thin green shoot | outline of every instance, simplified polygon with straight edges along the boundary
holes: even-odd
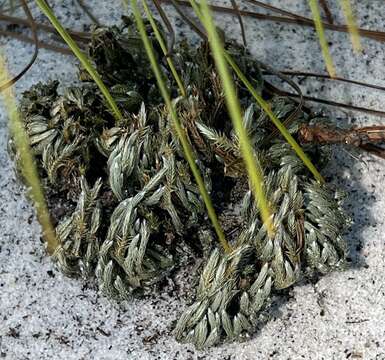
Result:
[[[246,168],[252,187],[253,192],[260,210],[262,219],[271,238],[274,234],[274,230],[272,222],[272,217],[263,187],[263,175],[261,167],[255,155],[246,130],[243,125],[241,109],[234,84],[229,70],[226,63],[225,52],[219,37],[208,5],[206,0],[201,0],[201,10],[194,0],[189,0],[205,28],[208,36],[209,44],[211,48],[218,72],[223,85],[227,107],[240,143],[240,147]]]
[[[146,0],[142,0],[143,7],[153,30],[156,38],[163,52],[166,57],[166,60],[171,71],[180,91],[182,96],[185,97],[186,93],[184,85],[174,65],[171,57],[169,56],[167,48],[162,36],[149,8],[147,4]]]
[[[36,0],[36,2],[42,11],[47,17],[60,35],[70,48],[88,72],[98,86],[115,116],[117,120],[122,120],[123,116],[120,111],[116,103],[94,67],[93,66],[86,55],[82,52],[75,42],[56,17],[48,5],[45,0]]]
[[[281,121],[276,117],[268,103],[262,98],[239,68],[238,66],[229,54],[226,51],[224,54],[226,59],[235,72],[239,78],[244,84],[261,107],[269,117],[274,124],[281,133],[286,140],[292,147],[299,157],[308,168],[315,178],[318,181],[322,183],[324,180],[322,176],[318,171],[314,165],[306,154],[301,147],[292,136]]]
[[[12,88],[12,86],[2,91],[3,100],[9,119],[9,126],[10,132],[18,153],[22,175],[26,182],[29,194],[35,207],[38,220],[42,227],[43,233],[43,237],[46,243],[47,252],[52,256],[59,244],[53,227],[50,220],[50,215],[46,203],[42,187],[39,178],[36,166],[29,143],[29,139],[26,133],[18,111],[15,98]],[[1,83],[5,83],[9,80],[8,71],[7,71],[4,57],[0,55],[0,73]]]
[[[362,49],[359,32],[357,27],[356,20],[354,16],[350,2],[350,0],[340,0],[341,5],[346,21],[347,25],[351,38],[351,40],[354,51],[359,52],[363,51],[362,50]]]
[[[224,56],[229,64],[233,69],[239,78],[247,88],[258,103],[261,107],[266,113],[273,123],[281,133],[288,143],[291,145],[298,156],[304,163],[308,168],[315,178],[318,181],[322,183],[325,182],[323,178],[309,158],[302,149],[279,119],[275,116],[268,103],[262,98],[249,81],[229,54],[223,48]],[[201,11],[198,7],[193,5],[194,9],[202,23],[203,17]]]
[[[197,183],[198,187],[207,209],[209,217],[217,234],[219,241],[227,254],[232,251],[231,247],[226,240],[224,233],[220,225],[211,200],[206,188],[202,177],[196,164],[192,150],[185,134],[185,131],[182,127],[171,99],[160,69],[157,62],[152,45],[146,33],[143,21],[137,5],[137,0],[131,0],[132,10],[136,20],[138,29],[157,81],[159,89],[163,97],[173,123],[182,146],[186,159],[190,166],[192,172]]]
[[[328,44],[325,35],[325,33],[318,5],[317,0],[309,0],[309,5],[311,9],[316,30],[319,40],[322,52],[328,73],[332,78],[336,77],[336,73],[332,58],[330,54]]]

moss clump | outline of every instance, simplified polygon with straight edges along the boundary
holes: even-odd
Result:
[[[84,71],[80,70],[81,85],[65,88],[62,95],[57,94],[58,83],[39,84],[24,93],[21,108],[26,129],[37,160],[40,174],[46,189],[47,201],[53,215],[60,245],[55,254],[58,266],[65,274],[96,278],[101,291],[115,299],[124,299],[154,290],[154,286],[181,267],[189,257],[201,257],[205,260],[196,295],[191,305],[181,316],[174,332],[178,340],[194,342],[198,347],[212,346],[225,338],[235,339],[253,330],[261,309],[265,307],[273,291],[291,286],[306,274],[323,273],[344,267],[346,245],[341,236],[348,222],[341,208],[342,194],[328,185],[316,183],[289,145],[279,136],[270,136],[274,130],[266,115],[259,109],[246,89],[236,82],[238,94],[245,111],[243,121],[263,170],[267,197],[273,213],[274,236],[269,237],[252,196],[240,153],[239,144],[224,103],[224,94],[206,43],[194,49],[184,42],[175,48],[174,61],[189,94],[182,100],[167,68],[163,66],[164,73],[176,103],[177,111],[198,161],[198,165],[232,247],[234,251],[224,255],[212,231],[197,187],[194,182],[176,134],[157,89],[139,36],[131,19],[127,17],[122,27],[100,28],[94,32],[89,53],[104,81],[108,85],[124,116],[124,120],[116,121],[106,105],[98,89]],[[226,43],[227,49],[267,101],[278,118],[283,120],[295,110],[297,104],[287,98],[268,95],[257,62],[244,50],[232,43]],[[307,143],[305,151],[321,167],[326,157],[323,149]],[[301,112],[290,125],[289,131],[296,137],[300,127],[308,122],[308,116]],[[154,43],[160,64],[165,61]],[[149,27],[148,34],[154,39]]]

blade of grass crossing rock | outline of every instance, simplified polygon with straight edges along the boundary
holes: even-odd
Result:
[[[231,252],[231,248],[226,239],[217,217],[209,195],[205,187],[204,182],[196,164],[195,161],[192,150],[189,144],[184,131],[180,123],[175,109],[173,105],[168,91],[162,76],[161,71],[157,63],[151,43],[146,33],[141,15],[138,8],[137,0],[131,0],[132,10],[136,20],[138,29],[153,70],[157,80],[158,86],[163,97],[183,148],[186,159],[190,166],[192,172],[199,188],[199,190],[204,201],[208,212],[208,215],[212,223],[221,244],[226,252]]]

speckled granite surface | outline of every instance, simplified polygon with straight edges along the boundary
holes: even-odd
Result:
[[[176,343],[170,333],[173,323],[185,305],[185,301],[173,290],[121,306],[111,303],[81,281],[66,278],[56,271],[42,249],[39,229],[32,208],[23,198],[21,189],[16,183],[6,149],[7,130],[5,117],[1,111],[0,118],[0,358],[15,359],[296,359],[385,359],[385,234],[385,197],[384,193],[385,161],[364,156],[358,161],[345,152],[339,150],[328,170],[328,176],[347,190],[350,194],[346,207],[356,223],[346,236],[350,250],[350,269],[342,273],[335,273],[323,278],[316,284],[305,283],[290,290],[284,298],[275,301],[266,315],[267,321],[259,326],[253,338],[241,344],[226,344],[206,352],[197,352],[193,347]],[[323,65],[313,30],[252,20],[245,22],[250,46],[255,55],[279,69],[289,68],[323,70]],[[347,35],[327,33],[339,75],[385,85],[383,44],[363,39],[364,53],[360,55],[353,54]],[[57,78],[64,82],[74,80],[76,72],[75,59],[41,50],[37,61],[25,77],[15,86],[18,94],[37,81]],[[305,92],[327,98],[383,109],[385,95],[379,92],[310,80],[300,82]],[[360,23],[364,28],[385,29],[385,3],[380,0],[351,2],[360,14]],[[13,73],[21,69],[32,51],[32,46],[2,38],[0,42],[4,47]],[[72,0],[50,2],[62,21],[70,27],[81,29],[87,18],[80,19],[80,10]],[[120,1],[89,0],[94,12],[105,23],[114,23],[119,15]],[[337,113],[327,108],[332,117],[342,124],[352,122],[359,124],[384,123],[383,119],[350,113]],[[308,14],[305,0],[268,1],[304,14]],[[221,26],[230,34],[238,33],[238,25],[232,17],[220,16]],[[180,27],[180,20],[174,20],[179,30],[188,35],[188,29]],[[335,5],[332,10],[336,13],[340,10]]]

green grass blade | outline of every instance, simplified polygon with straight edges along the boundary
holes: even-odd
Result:
[[[154,32],[156,38],[165,56],[170,69],[177,84],[182,96],[185,97],[186,93],[184,85],[176,70],[172,60],[170,56],[168,56],[168,51],[165,43],[161,35],[157,25],[147,4],[146,0],[142,0],[142,3],[147,17],[150,22],[152,28]]]
[[[221,244],[226,252],[230,252],[231,248],[226,239],[217,217],[209,195],[206,189],[198,168],[196,164],[192,150],[186,137],[185,132],[180,123],[175,109],[172,103],[168,90],[166,86],[160,69],[156,60],[152,46],[146,33],[143,21],[137,5],[137,0],[131,0],[132,10],[136,20],[138,29],[153,70],[154,74],[156,77],[159,89],[163,97],[183,148],[185,156],[189,164],[200,191],[202,197],[204,201],[211,221]]]
[[[26,133],[18,111],[15,98],[11,87],[6,89],[2,92],[4,105],[9,117],[9,129],[20,157],[20,163],[22,174],[27,184],[29,190],[29,194],[32,200],[36,210],[38,220],[42,227],[43,233],[43,237],[46,242],[47,253],[53,254],[58,245],[58,241],[56,237],[55,232],[50,220],[50,216],[47,207],[32,153],[29,143],[29,139]],[[0,55],[0,72],[1,84],[9,80],[4,58]]]
[[[244,75],[230,55],[223,49],[224,56],[229,64],[233,69],[239,78],[247,88],[255,99],[284,137],[288,143],[292,146],[294,150],[300,158],[308,168],[318,182],[324,182],[323,178],[309,158],[304,152],[300,146],[295,140],[282,123],[275,115],[271,110],[270,106],[264,100],[254,88],[245,75]],[[202,22],[203,18],[201,11],[196,3],[192,4],[195,11]]]
[[[333,79],[336,75],[336,73],[331,55],[330,54],[329,49],[325,35],[324,29],[321,18],[318,5],[317,0],[309,0],[309,5],[311,9],[316,30],[319,40],[322,52],[328,73]]]
[[[222,82],[225,94],[226,103],[236,132],[240,142],[240,147],[248,175],[252,186],[253,192],[261,212],[261,216],[271,237],[274,232],[271,218],[271,214],[263,188],[263,177],[261,167],[257,159],[255,158],[253,150],[246,131],[243,125],[241,109],[232,78],[226,63],[225,54],[222,44],[220,40],[206,0],[201,0],[201,11],[194,0],[190,0],[193,7],[207,31],[209,42],[211,48],[218,72]]]
[[[239,78],[244,84],[261,107],[266,113],[274,124],[278,129],[286,140],[292,147],[299,157],[308,168],[318,182],[324,182],[323,178],[309,158],[282,123],[275,115],[268,104],[264,100],[254,88],[248,80],[228,53],[225,52],[225,57],[228,62],[235,72]]]
[[[116,118],[119,120],[124,119],[119,109],[106,86],[104,84],[102,80],[96,70],[92,65],[85,54],[81,51],[75,42],[61,24],[56,17],[48,5],[44,0],[36,0],[36,2],[40,8],[50,21],[57,31],[73,52],[93,79],[100,89]]]
[[[351,40],[353,48],[356,52],[361,52],[362,48],[358,28],[356,24],[356,20],[354,16],[350,2],[350,0],[340,0],[341,5],[347,24],[348,29],[351,37]]]

